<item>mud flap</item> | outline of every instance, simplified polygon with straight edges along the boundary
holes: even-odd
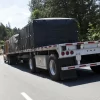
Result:
[[[77,75],[76,70],[69,70],[65,71],[61,71],[60,75],[61,79],[62,80],[66,79],[70,79],[77,78]]]

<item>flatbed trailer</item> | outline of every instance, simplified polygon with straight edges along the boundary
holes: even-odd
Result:
[[[23,62],[28,62],[29,64],[30,71],[33,73],[36,73],[38,68],[44,69],[49,71],[51,78],[52,79],[57,81],[58,80],[63,79],[76,78],[77,76],[76,69],[82,68],[85,67],[91,67],[91,68],[94,72],[99,73],[100,71],[100,41],[88,41],[86,42],[78,42],[66,43],[56,44],[44,46],[37,47],[20,50],[17,49],[17,50],[13,52],[9,52],[9,45],[8,46],[4,46],[6,47],[4,55],[4,61],[7,62],[9,63],[7,64],[15,64],[19,62],[21,60],[23,60]],[[5,43],[5,44],[9,44],[9,41],[8,39]]]

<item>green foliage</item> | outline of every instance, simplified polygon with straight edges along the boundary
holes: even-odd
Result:
[[[92,41],[96,40],[100,40],[100,26],[96,25],[95,29],[94,26],[90,23],[89,22],[89,26],[90,28],[88,30],[88,40],[90,41],[94,40]]]
[[[2,39],[0,42],[0,45],[3,45],[4,43],[4,41]]]
[[[45,10],[44,6],[45,2],[45,0],[32,0],[29,2],[30,12],[31,10],[31,15],[29,21],[29,22],[33,20],[33,19],[37,19],[43,17],[44,17],[45,13],[45,11],[43,10]]]
[[[2,39],[0,42],[0,51],[4,45],[4,41]]]
[[[37,9],[41,9],[44,3],[44,0],[31,0],[29,3],[30,11],[32,12]]]
[[[1,22],[0,25],[0,48],[4,43],[4,41],[8,39],[13,35],[18,33],[20,29],[15,28],[13,29],[10,28],[10,24],[9,22],[7,26],[6,24],[6,28]]]
[[[7,35],[5,26],[1,23],[0,24],[0,40],[3,40],[6,36]]]
[[[12,29],[11,29],[8,27],[6,27],[5,31],[6,29],[6,35],[4,39],[7,39],[13,35]]]
[[[37,9],[35,10],[31,13],[31,20],[40,18],[41,16],[41,12]]]

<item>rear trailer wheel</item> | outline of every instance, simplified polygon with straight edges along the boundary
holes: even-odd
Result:
[[[12,61],[11,57],[7,57],[8,63],[10,65],[12,65]]]
[[[26,60],[23,60],[23,63],[28,64],[28,59],[24,59]]]
[[[31,73],[35,73],[36,71],[35,59],[34,58],[30,58],[29,61],[29,65],[30,71]]]
[[[52,80],[57,81],[61,80],[60,79],[60,66],[59,66],[57,57],[54,55],[50,55],[49,60],[48,68],[49,66],[48,70],[49,68],[49,73]]]
[[[93,66],[95,67],[91,67],[92,71],[98,74],[100,74],[100,66]]]
[[[4,56],[3,55],[4,63],[6,63],[6,57]]]
[[[15,57],[8,56],[7,58],[9,66],[10,65],[15,65],[17,62],[17,58]]]
[[[4,63],[6,63],[6,60],[4,60]]]

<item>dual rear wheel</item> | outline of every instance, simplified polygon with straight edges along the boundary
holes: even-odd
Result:
[[[12,56],[14,57],[8,56],[7,59],[9,65],[13,65],[17,64],[18,61],[16,57]]]
[[[59,66],[57,57],[54,55],[50,55],[49,58],[48,64],[48,68],[51,79],[56,81],[60,80],[60,66]],[[32,56],[29,60],[29,65],[30,71],[31,73],[35,73],[37,69],[36,66],[35,62],[35,58],[32,58]]]

